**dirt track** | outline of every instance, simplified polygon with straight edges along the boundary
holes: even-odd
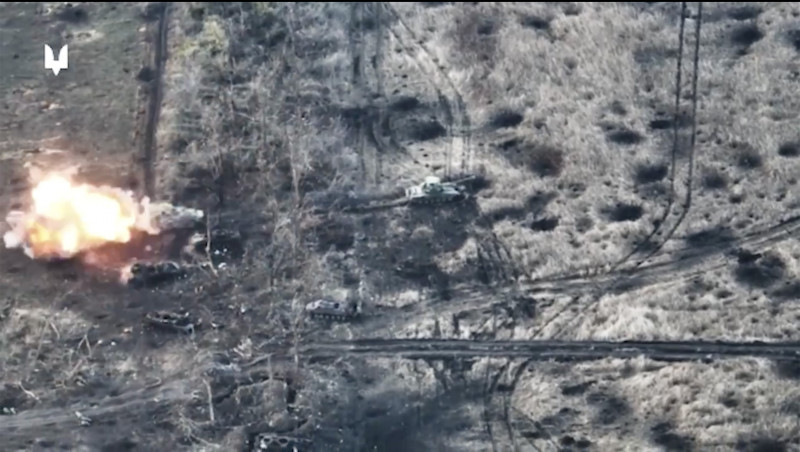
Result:
[[[585,341],[572,341],[564,342],[544,340],[536,341],[485,341],[404,339],[370,340],[360,340],[303,345],[301,354],[313,358],[327,357],[331,358],[344,355],[365,355],[369,356],[414,359],[437,359],[487,357],[523,357],[541,360],[579,360],[586,359],[646,357],[655,359],[688,360],[701,359],[706,360],[743,356],[790,360],[800,360],[800,344],[763,343],[643,342],[637,341],[615,342]]]
[[[797,233],[800,217],[763,219],[736,234],[672,236],[691,206],[691,169],[673,167],[678,183],[663,216],[674,223],[658,223],[649,238],[618,263],[570,270],[535,278],[524,277],[531,272],[494,232],[496,222],[478,206],[457,207],[436,212],[414,211],[408,206],[380,206],[370,227],[363,216],[352,215],[375,247],[355,245],[356,252],[366,256],[361,266],[390,272],[398,266],[381,260],[389,251],[425,248],[425,255],[443,250],[408,237],[389,237],[379,221],[394,221],[406,230],[432,226],[435,244],[452,239],[451,251],[460,247],[463,223],[477,242],[476,276],[469,274],[440,289],[432,283],[430,266],[397,286],[418,290],[422,294],[412,303],[396,304],[388,297],[366,304],[363,320],[344,325],[304,322],[293,346],[283,342],[296,325],[288,316],[273,315],[272,299],[287,305],[284,293],[260,296],[261,278],[244,294],[231,295],[239,286],[218,284],[205,274],[174,289],[141,293],[105,289],[82,279],[75,285],[81,296],[52,304],[54,310],[72,310],[95,320],[99,327],[64,336],[69,346],[113,340],[114,346],[97,347],[106,363],[148,366],[144,374],[196,354],[204,366],[189,366],[159,383],[146,386],[141,377],[131,381],[108,376],[89,386],[84,395],[58,399],[48,392],[53,381],[36,382],[32,394],[49,394],[41,404],[19,403],[23,408],[0,427],[12,446],[23,448],[64,437],[66,447],[76,444],[104,444],[112,448],[136,448],[114,436],[124,428],[148,438],[137,445],[179,442],[197,446],[196,431],[218,440],[220,427],[233,431],[247,426],[248,444],[257,433],[293,430],[267,425],[265,401],[284,400],[262,388],[271,384],[285,393],[286,412],[308,424],[341,421],[333,435],[317,430],[319,450],[360,441],[343,439],[353,431],[372,438],[370,445],[392,444],[391,436],[409,426],[392,418],[399,412],[403,419],[449,418],[448,411],[465,406],[472,412],[483,404],[487,435],[496,450],[517,450],[520,432],[529,440],[542,429],[513,425],[511,398],[524,371],[511,372],[518,358],[548,366],[553,362],[645,357],[658,360],[712,363],[725,358],[752,357],[781,361],[799,361],[800,345],[787,343],[532,341],[498,339],[524,331],[541,333],[556,318],[566,325],[582,316],[601,296],[655,287],[672,288],[710,272],[735,266],[739,247],[758,254]],[[474,142],[479,131],[456,83],[424,43],[407,21],[409,16],[387,3],[347,4],[351,22],[349,51],[359,128],[356,133],[361,185],[382,190],[402,177],[436,167],[449,174],[473,171],[486,147]],[[152,166],[156,150],[165,144],[154,142],[161,102],[167,28],[166,5],[152,7],[146,30],[153,53],[140,59],[148,64],[136,150],[121,155],[135,159],[139,189],[154,194]],[[392,50],[423,75],[425,88],[437,100],[428,112],[447,132],[421,148],[397,137],[397,124],[402,121],[391,86],[394,69],[384,60]],[[141,330],[139,316],[150,309],[187,307],[220,327],[206,328],[190,338]],[[414,374],[401,387],[433,383],[434,390],[418,391],[427,402],[413,414],[408,407],[382,411],[372,406],[408,398],[409,392],[381,392],[382,373],[414,367]],[[64,290],[57,273],[6,255],[2,264],[25,276],[42,274],[47,296]],[[264,356],[275,353],[270,364],[298,369],[316,389],[302,388],[299,379],[274,379]],[[506,360],[506,365],[493,368],[487,363],[483,380],[466,370],[478,358]],[[483,383],[475,401],[455,392],[453,380]],[[295,399],[300,399],[331,418],[310,420]],[[75,411],[97,419],[94,425],[81,430]],[[410,154],[407,174],[391,174],[391,169]],[[242,364],[238,354],[256,357],[258,372]],[[474,433],[480,427],[449,426],[446,432]],[[449,339],[461,335],[469,323],[475,340]],[[321,214],[348,216],[352,212],[323,208]],[[659,255],[657,239],[676,247]],[[508,431],[509,443],[499,445],[499,427]],[[21,277],[10,276],[9,286],[24,287]],[[35,325],[43,338],[53,325]],[[85,135],[105,136],[103,127]],[[242,352],[239,341],[254,339]],[[411,333],[429,338],[401,339]],[[338,404],[325,399],[333,390]],[[72,381],[57,382],[74,391]],[[420,334],[418,327],[433,324],[437,324]],[[15,386],[7,393],[26,395]],[[145,428],[137,417],[153,422]],[[224,358],[204,356],[218,351]],[[418,363],[431,367],[417,372]],[[440,398],[437,384],[446,389]],[[179,429],[184,438],[172,438]],[[79,102],[91,104],[89,96]]]
[[[169,12],[170,4],[166,2],[154,4],[153,14],[157,15],[157,19],[150,29],[152,43],[151,44],[152,66],[146,90],[147,106],[141,149],[142,178],[144,189],[144,193],[152,199],[156,196],[155,178],[153,165],[156,159],[157,147],[156,136],[162,99],[164,68],[168,57],[167,52],[167,44],[169,25]]]
[[[800,344],[787,343],[663,342],[644,342],[638,341],[616,342],[586,341],[477,341],[422,339],[362,339],[349,341],[302,344],[298,351],[303,360],[340,359],[345,356],[421,360],[454,360],[484,357],[527,358],[531,361],[580,361],[609,358],[634,358],[642,356],[653,359],[670,361],[695,360],[705,361],[739,357],[751,357],[795,361],[800,360]],[[173,378],[168,381],[155,382],[141,389],[126,389],[118,395],[102,399],[84,399],[67,408],[51,408],[26,410],[0,423],[0,432],[5,436],[25,435],[26,431],[46,427],[62,427],[75,424],[79,421],[76,412],[91,419],[119,415],[145,404],[154,409],[162,404],[191,401],[201,397],[197,394],[198,382],[180,378]],[[281,346],[274,344],[261,351],[267,355],[243,369],[226,376],[230,380],[252,380],[260,365],[264,371],[273,372],[272,367],[265,367],[269,361],[270,365],[291,364],[294,358],[289,351],[290,345]],[[222,400],[225,396],[217,395],[216,399]]]
[[[79,164],[81,177],[90,182],[138,189],[149,179],[142,157],[154,149],[161,81],[152,79],[153,67],[160,71],[164,54],[151,55],[150,50],[162,52],[166,21],[159,17],[159,8],[138,3],[107,4],[8,3],[3,5],[0,52],[5,77],[0,82],[0,99],[6,108],[0,126],[4,138],[0,143],[2,194],[0,204],[5,214],[11,206],[23,204],[28,190],[25,163],[48,168]],[[14,450],[40,450],[56,443],[71,449],[81,445],[114,445],[119,439],[114,426],[102,419],[92,432],[76,432],[71,421],[78,419],[73,411],[92,412],[100,418],[113,413],[117,422],[138,422],[120,415],[126,411],[141,413],[139,406],[152,403],[153,388],[146,383],[156,379],[149,370],[134,378],[123,377],[110,368],[126,359],[146,360],[142,342],[118,340],[119,349],[105,351],[103,361],[89,364],[85,357],[76,358],[76,344],[90,344],[95,338],[119,334],[122,318],[138,324],[150,296],[122,291],[103,281],[115,275],[89,275],[75,265],[47,265],[30,261],[17,250],[3,250],[0,254],[0,270],[4,289],[3,308],[20,314],[12,319],[3,317],[3,331],[25,330],[40,316],[62,326],[53,341],[41,335],[38,350],[46,353],[34,356],[24,343],[4,342],[3,379],[0,402],[7,408],[16,406],[18,416],[2,416],[0,423],[9,433],[4,447]],[[57,52],[63,44],[69,44],[69,68],[56,76],[43,68],[42,47],[46,42]],[[90,376],[92,389],[78,398],[85,381],[59,372],[66,366],[75,366],[76,376],[108,366],[100,388]],[[166,383],[159,393],[163,400],[182,397]],[[55,319],[69,311],[81,313],[62,323]],[[95,318],[92,324],[74,318]],[[118,309],[116,320],[107,314]],[[135,312],[123,312],[127,303]],[[102,399],[106,408],[96,405]]]

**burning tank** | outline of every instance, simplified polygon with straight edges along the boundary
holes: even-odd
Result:
[[[69,173],[49,173],[34,181],[30,196],[30,206],[25,210],[15,210],[8,213],[6,220],[10,228],[3,236],[5,247],[10,248],[20,248],[32,259],[52,260],[69,259],[89,250],[111,243],[125,244],[131,241],[133,233],[137,231],[155,235],[168,230],[189,227],[203,219],[203,211],[176,206],[166,203],[151,203],[147,197],[137,200],[133,192],[109,186],[98,186],[75,182]]]

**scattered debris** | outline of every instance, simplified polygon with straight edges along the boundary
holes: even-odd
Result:
[[[422,184],[409,187],[405,190],[405,198],[412,204],[434,204],[445,203],[464,200],[468,197],[468,191],[464,185],[452,182],[442,182],[440,178],[435,176],[427,176]]]
[[[325,299],[318,299],[307,304],[305,310],[311,317],[320,318],[325,318],[339,320],[349,320],[359,316],[359,308],[357,302],[342,302]]]
[[[188,274],[187,268],[171,261],[164,261],[155,263],[143,262],[136,262],[123,269],[121,275],[121,279],[123,283],[136,287],[151,287],[179,279],[185,278]]]
[[[75,415],[79,420],[81,426],[86,427],[90,426],[92,423],[92,419],[87,416],[83,415],[80,411],[75,411]]]
[[[305,449],[310,445],[311,441],[308,439],[275,434],[271,433],[261,433],[256,436],[253,442],[253,447],[250,449],[254,452],[298,452]]]
[[[194,320],[189,313],[179,314],[167,311],[155,311],[146,313],[144,321],[148,325],[170,331],[189,334],[193,334],[201,324],[200,320]]]
[[[209,255],[215,267],[219,268],[225,265],[226,261],[235,260],[240,258],[244,255],[243,240],[239,231],[226,229],[212,229],[210,235],[210,241],[208,234],[198,233],[194,234],[190,239],[186,249],[189,254],[205,258]]]

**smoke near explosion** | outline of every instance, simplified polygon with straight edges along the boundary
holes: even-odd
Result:
[[[33,187],[30,193],[30,206],[25,210],[14,210],[8,213],[6,220],[10,228],[3,237],[6,248],[22,248],[27,256],[33,259],[66,259],[108,243],[129,243],[135,230],[154,235],[166,230],[189,226],[193,222],[201,220],[203,216],[202,211],[177,207],[167,203],[151,203],[147,197],[137,201],[133,192],[109,186],[96,186],[74,181],[72,172],[53,172],[32,175]]]

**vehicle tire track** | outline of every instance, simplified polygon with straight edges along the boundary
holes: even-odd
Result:
[[[691,208],[692,202],[692,190],[697,128],[697,88],[699,69],[699,52],[701,36],[702,14],[702,2],[698,2],[698,12],[695,22],[695,39],[691,96],[692,100],[691,132],[688,156],[689,164],[686,178],[686,192],[684,198],[683,209],[680,213],[674,225],[670,227],[661,241],[643,258],[639,260],[631,267],[624,269],[620,277],[614,279],[608,284],[603,285],[599,284],[589,300],[577,313],[558,328],[552,337],[558,337],[572,323],[577,319],[582,317],[590,310],[596,310],[597,303],[605,293],[612,290],[622,282],[624,278],[632,273],[649,259],[659,253],[663,247],[683,222]],[[533,336],[537,337],[563,314],[572,308],[571,304],[567,304],[540,327]],[[684,29],[685,13],[681,13],[681,34]],[[682,2],[682,11],[687,10],[686,2]],[[681,36],[681,51],[683,47],[683,36]],[[677,143],[672,151],[676,153]],[[680,85],[675,88],[680,93]],[[680,101],[680,94],[675,99]],[[678,110],[676,105],[676,116]]]
[[[603,293],[617,285],[619,281],[635,271],[648,260],[657,254],[670,239],[683,222],[691,207],[694,158],[694,142],[696,134],[697,73],[698,69],[697,59],[700,37],[700,22],[698,18],[697,27],[694,75],[692,95],[694,111],[692,118],[692,145],[689,150],[688,172],[684,185],[686,189],[683,208],[673,226],[669,228],[660,240],[644,257],[639,259],[631,266],[627,265],[642,249],[654,239],[660,236],[668,217],[674,212],[673,207],[677,197],[676,188],[677,157],[679,139],[677,118],[679,113],[682,87],[681,81],[683,69],[682,64],[684,42],[685,16],[682,11],[680,19],[679,40],[679,48],[676,75],[675,98],[675,119],[673,127],[673,143],[670,181],[671,185],[670,195],[662,216],[646,239],[635,247],[632,251],[613,264],[605,273],[618,275],[605,288],[595,277],[591,282],[592,292],[596,293],[584,308],[566,324],[579,317],[590,309],[596,307],[597,302]],[[533,334],[536,337],[565,313],[580,299],[574,298],[552,316]],[[510,394],[503,394],[504,421],[510,440],[514,442],[514,431],[511,427],[509,418]],[[489,389],[489,403],[497,385],[498,381],[507,371],[511,363],[507,362],[497,373]],[[512,392],[516,385],[515,381],[511,386]],[[683,2],[684,12],[687,4]]]
[[[464,162],[467,151],[465,144],[468,140],[464,139],[465,124],[469,124],[470,120],[464,107],[464,103],[460,93],[456,88],[453,82],[439,66],[430,52],[421,42],[416,34],[398,12],[389,2],[385,4],[387,12],[400,24],[400,28],[390,27],[390,31],[398,42],[424,73],[428,76],[435,90],[440,108],[449,132],[450,148],[445,157],[446,176],[451,176],[454,154],[460,157],[460,161]],[[446,95],[444,89],[449,91]],[[452,103],[450,99],[456,100]]]
[[[781,220],[762,229],[755,228],[739,237],[726,240],[722,239],[707,244],[691,245],[676,250],[663,261],[640,266],[632,271],[624,269],[595,276],[588,276],[583,272],[536,279],[525,285],[540,291],[550,290],[565,293],[588,288],[598,282],[609,283],[623,276],[648,279],[651,284],[677,279],[685,280],[698,274],[718,269],[724,266],[724,262],[694,269],[705,260],[734,251],[739,248],[746,248],[754,252],[764,251],[769,247],[777,244],[800,232],[800,215],[795,215]]]
[[[642,356],[658,359],[693,360],[699,359],[710,360],[741,357],[750,357],[789,361],[800,361],[800,342],[767,342],[759,341],[745,342],[723,341],[606,341],[516,340],[419,339],[385,339],[377,338],[320,342],[301,345],[297,351],[300,356],[308,358],[337,358],[348,356],[390,357],[408,359],[447,359],[453,357],[534,357],[541,360],[560,359],[572,359],[636,358]],[[269,351],[280,357],[284,353],[293,357],[293,346],[289,344],[270,345]]]
[[[359,89],[362,104],[367,106],[364,112],[361,123],[368,139],[373,148],[370,153],[371,167],[367,172],[372,179],[372,184],[379,187],[384,177],[385,158],[391,158],[392,154],[405,153],[406,149],[393,138],[393,133],[391,129],[391,115],[387,110],[385,90],[385,82],[383,70],[385,41],[385,22],[382,2],[374,2],[367,4],[354,4],[360,11],[357,21],[360,46],[357,52],[361,78]],[[367,23],[374,23],[374,42],[370,47],[365,28]],[[367,68],[372,69],[372,73],[369,77]],[[369,86],[374,83],[374,92]]]
[[[387,9],[400,25],[400,30],[391,29],[393,35],[418,65],[431,79],[448,129],[450,141],[449,150],[446,156],[446,176],[450,179],[467,176],[472,167],[472,132],[471,119],[463,97],[453,81],[418,36],[395,8],[387,3]],[[483,229],[474,235],[478,244],[478,254],[479,272],[486,280],[496,280],[500,282],[516,282],[523,272],[519,269],[508,248],[497,236],[493,230],[493,226],[480,211],[477,226]],[[459,162],[459,174],[453,174],[454,159]]]
[[[153,78],[147,86],[147,103],[144,128],[144,134],[141,145],[141,149],[142,183],[145,195],[153,199],[156,192],[154,166],[157,156],[157,145],[156,134],[158,125],[163,94],[163,75],[167,57],[167,46],[170,2],[163,2],[158,9],[158,18],[156,22],[153,42],[151,50],[152,54]]]
[[[653,272],[660,272],[661,277],[668,278],[676,275],[664,269],[674,270],[676,266],[684,267],[690,263],[696,263],[705,259],[708,253],[690,251],[685,253],[681,253],[678,259],[671,260],[666,263],[658,263],[645,267],[644,275],[639,271],[642,267],[644,259],[632,268],[615,269],[607,272],[603,277],[603,281],[583,275],[574,275],[567,277],[559,276],[552,278],[541,278],[526,288],[532,292],[537,293],[548,292],[564,294],[571,293],[579,293],[600,283],[613,283],[613,279],[618,279],[634,275],[650,279],[649,283],[656,283],[660,280],[654,277]],[[482,255],[479,259],[483,260],[484,264],[496,258],[491,257],[492,252],[487,250],[488,246],[483,246]],[[768,235],[775,231],[763,231]],[[547,287],[548,281],[553,283],[551,287]],[[744,240],[739,242],[740,245],[748,242]],[[491,270],[502,275],[502,271]],[[687,190],[687,198],[691,191]],[[775,240],[783,239],[776,236]]]
[[[679,126],[680,104],[682,92],[683,56],[685,29],[685,13],[686,5],[684,4],[680,19],[676,76],[672,147],[671,152],[670,179],[670,190],[668,200],[660,218],[654,221],[655,227],[644,239],[625,255],[613,263],[581,270],[582,276],[571,276],[570,278],[581,278],[587,280],[617,274],[629,273],[638,268],[655,255],[669,240],[682,222],[688,212],[688,207],[678,214],[678,220],[660,242],[649,250],[645,256],[637,261],[630,267],[626,266],[635,256],[645,250],[647,246],[652,246],[653,239],[661,237],[664,226],[669,216],[674,213],[673,209],[676,198],[676,187],[677,159],[679,148]],[[684,183],[686,190],[685,199],[690,199],[691,189],[691,176]],[[532,281],[541,282],[548,278]],[[693,149],[691,158],[693,162]]]
[[[675,82],[675,93],[673,123],[673,136],[671,153],[670,176],[670,190],[668,200],[660,218],[655,221],[655,226],[649,234],[627,254],[611,266],[609,272],[613,272],[619,268],[621,268],[635,256],[640,253],[656,239],[662,235],[663,227],[673,212],[677,195],[676,175],[677,171],[679,144],[679,126],[680,104],[682,93],[683,59],[685,36],[685,17],[686,3],[683,2],[679,26],[677,64]],[[672,233],[667,233],[653,249],[649,250],[645,256],[634,264],[630,269],[635,269],[660,250],[671,237],[682,222],[688,209],[688,205],[682,213],[679,213],[679,219],[671,230]],[[685,181],[686,191],[685,197],[689,197],[691,192],[691,177]],[[693,160],[694,149],[690,149],[690,161]]]
[[[511,284],[515,284],[519,279],[522,273],[514,258],[506,244],[491,230],[491,226],[474,231],[473,235],[476,239],[478,271],[478,279],[484,284],[492,286],[501,286]]]
[[[46,428],[51,430],[61,426],[73,427],[81,425],[76,412],[91,419],[101,419],[105,417],[112,417],[118,421],[122,416],[141,416],[141,411],[135,410],[143,405],[154,405],[144,410],[154,411],[161,408],[166,404],[196,400],[197,394],[203,393],[202,400],[206,399],[201,375],[213,376],[215,372],[214,367],[196,372],[196,377],[177,375],[134,389],[128,389],[115,396],[92,397],[64,406],[48,408],[34,408],[21,411],[13,415],[1,416],[0,433],[5,440],[19,434],[24,438],[30,438],[30,430]],[[226,390],[213,396],[214,405],[232,395],[236,388],[263,380],[266,374],[270,378],[286,380],[284,373],[292,375],[296,366],[294,355],[276,357],[266,356],[240,366],[242,367],[226,375],[235,383]],[[285,365],[287,370],[273,367],[279,364]]]
[[[484,311],[505,298],[528,298],[544,303],[561,299],[567,309],[579,302],[579,297],[592,291],[599,284],[591,279],[570,282],[502,284],[488,286],[482,282],[454,285],[450,290],[450,301],[444,304],[439,296],[430,296],[404,308],[382,308],[373,313],[365,313],[365,320],[369,322],[369,331],[381,332],[390,325],[412,325],[435,312],[444,319],[460,313]],[[679,259],[672,259],[643,268],[630,276],[637,276],[637,283],[633,290],[643,290],[657,284],[672,285],[681,284],[708,273],[726,268],[736,259],[727,253],[745,245],[751,252],[763,252],[769,247],[789,238],[800,231],[800,215],[788,219],[766,230],[756,231],[743,240],[733,240],[727,243],[709,244],[697,249],[686,249]],[[607,275],[600,283],[609,285],[618,274]]]
[[[75,413],[78,412],[90,418],[94,418],[111,415],[123,411],[131,411],[135,408],[149,402],[166,403],[192,399],[192,391],[188,390],[188,379],[176,379],[169,382],[153,384],[139,389],[126,391],[117,396],[91,400],[91,399],[72,404],[67,408],[38,408],[21,411],[15,415],[2,417],[4,422],[0,422],[0,435],[7,437],[15,433],[23,433],[32,429],[51,428],[58,425],[69,424],[79,425]]]
[[[600,293],[595,294],[587,305],[580,310],[576,315],[565,323],[555,332],[553,337],[557,337],[571,325],[577,319],[585,319],[588,312],[596,312],[598,302],[604,293],[615,289],[625,277],[625,273],[629,273],[660,252],[663,247],[681,225],[691,209],[692,205],[692,187],[696,154],[697,116],[698,97],[697,92],[700,58],[699,60],[701,36],[703,2],[697,2],[697,14],[695,18],[695,40],[693,62],[691,95],[692,105],[690,142],[688,156],[689,161],[686,179],[686,191],[682,210],[674,225],[668,230],[661,242],[642,259],[637,262],[631,269],[625,271],[622,277],[613,281],[609,286],[602,288]],[[687,2],[682,2],[681,24],[685,21],[685,11],[687,7]]]
[[[385,105],[386,96],[384,91],[383,68],[384,51],[383,6],[383,2],[372,2],[373,13],[373,17],[375,24],[375,31],[374,54],[370,62],[375,75],[376,89],[378,99]],[[375,175],[378,185],[383,178],[383,159],[384,155],[387,150],[387,146],[381,146],[376,148],[375,159],[376,159],[375,170]],[[377,124],[380,129],[378,133],[382,133],[384,123],[388,124],[389,118],[385,106],[382,105],[378,110]],[[372,121],[371,128],[374,136],[376,123]]]
[[[554,340],[575,320],[583,317],[587,312],[596,310],[599,301],[604,293],[614,289],[627,276],[634,272],[647,261],[659,253],[684,221],[692,206],[692,192],[697,126],[697,88],[699,68],[699,52],[701,37],[702,13],[702,2],[698,2],[698,11],[695,21],[695,42],[693,63],[691,96],[692,102],[691,130],[688,169],[684,186],[686,190],[683,206],[673,226],[669,228],[657,245],[631,267],[623,269],[622,274],[605,285],[597,284],[589,302],[550,336]],[[679,30],[679,45],[676,74],[674,123],[673,128],[673,143],[670,181],[671,189],[668,205],[656,227],[643,243],[647,243],[659,235],[673,207],[676,197],[675,175],[677,168],[677,154],[679,146],[678,115],[680,114],[682,64],[685,34],[685,25],[687,2],[682,2]],[[510,439],[514,440],[515,432],[510,424],[509,409],[512,397],[524,372],[533,359],[528,359],[519,366],[510,384],[510,390],[503,395],[504,419]],[[569,302],[534,332],[533,338],[538,338],[543,331],[569,309],[573,303]],[[611,268],[612,273],[637,253],[642,245],[638,245],[633,251]],[[510,360],[498,373],[498,378],[508,370],[511,363]],[[491,395],[496,388],[496,378],[491,389]]]
[[[787,361],[800,361],[800,343],[795,342],[651,341],[621,341],[496,340],[484,341],[449,339],[383,339],[379,338],[307,343],[297,346],[292,343],[272,344],[259,352],[271,357],[270,363],[294,363],[295,350],[302,359],[339,359],[350,356],[385,357],[407,359],[441,359],[487,357],[530,358],[534,361],[558,359],[587,360],[605,359],[610,357],[628,359],[644,356],[652,359],[669,360],[710,361],[722,359],[748,357]],[[201,384],[190,379],[178,378],[167,382],[161,382],[100,400],[85,400],[65,408],[46,408],[25,410],[15,415],[5,416],[0,426],[0,434],[7,438],[31,429],[51,428],[58,425],[77,423],[75,412],[79,411],[90,418],[110,415],[124,411],[131,411],[136,407],[149,402],[162,403],[191,400]],[[516,380],[522,374],[520,366],[514,373]],[[242,375],[249,375],[248,371],[243,371]]]
[[[367,154],[366,135],[369,131],[368,119],[370,115],[369,108],[362,108],[368,98],[364,81],[363,66],[364,53],[362,20],[363,14],[363,4],[352,1],[349,5],[350,12],[348,37],[351,66],[351,82],[356,91],[354,96],[357,107],[356,151],[359,158],[359,166],[361,181],[364,187],[368,186],[374,182],[369,175],[369,158]]]
[[[416,42],[425,57],[418,60],[427,60],[427,62],[420,62],[427,66],[429,72],[435,79],[440,96],[440,100],[447,109],[448,117],[448,124],[450,124],[452,141],[451,146],[451,159],[458,158],[460,172],[465,175],[471,168],[471,119],[463,97],[453,81],[430,51],[417,36],[413,30],[396,10],[392,9],[402,27],[407,31],[411,38],[411,42]],[[450,91],[450,96],[455,102],[450,102],[447,98],[442,96],[441,85],[446,85]],[[448,169],[452,171],[452,165]]]

